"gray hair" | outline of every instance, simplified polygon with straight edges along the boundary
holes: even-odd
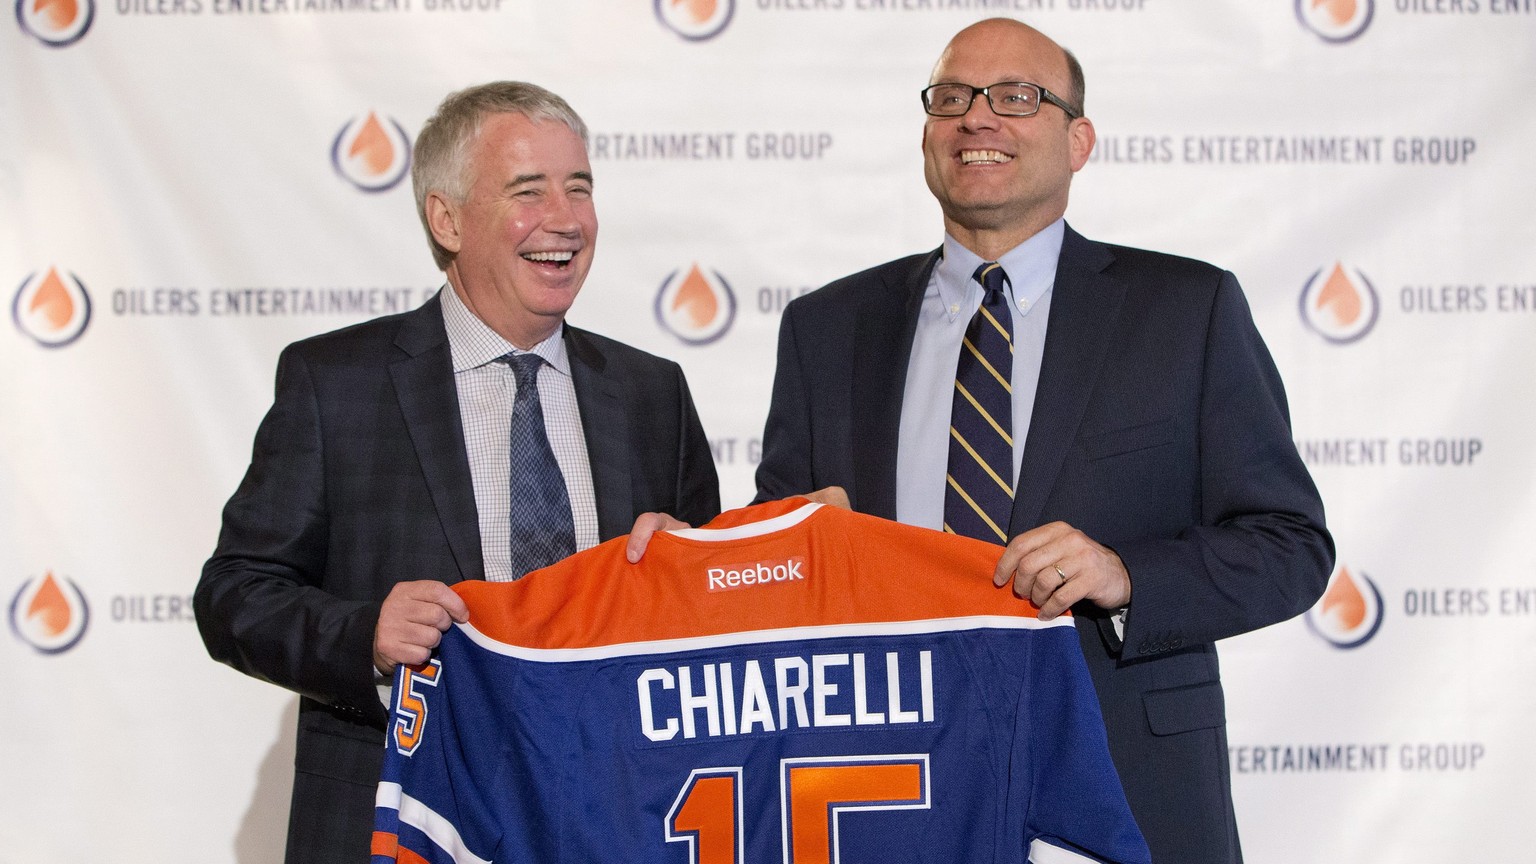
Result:
[[[1066,61],[1069,74],[1070,86],[1066,99],[1081,115],[1085,115],[1085,77],[1081,64],[1071,51],[1063,47],[1062,50]]]
[[[455,255],[437,242],[428,223],[426,200],[430,193],[437,192],[456,202],[463,202],[472,183],[467,156],[487,117],[504,113],[521,114],[531,119],[557,121],[566,125],[586,143],[588,135],[585,123],[561,97],[539,86],[523,82],[502,81],[478,85],[450,94],[426,122],[417,137],[413,153],[412,184],[418,214],[426,231],[433,256],[438,268],[446,270]]]

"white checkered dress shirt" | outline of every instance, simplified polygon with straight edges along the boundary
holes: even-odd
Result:
[[[469,311],[450,285],[440,292],[477,509],[486,580],[507,581],[514,577],[510,564],[510,462],[509,445],[510,421],[516,389],[514,373],[507,364],[496,360],[507,353],[522,353]],[[592,547],[598,543],[597,511],[589,461],[567,351],[559,331],[531,349],[548,363],[539,373],[538,386],[548,439],[565,481],[572,509],[577,552]]]

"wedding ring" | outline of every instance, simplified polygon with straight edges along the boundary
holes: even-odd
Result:
[[[1063,584],[1067,581],[1067,577],[1068,578],[1059,565],[1053,565],[1056,573],[1057,573],[1060,580]]]

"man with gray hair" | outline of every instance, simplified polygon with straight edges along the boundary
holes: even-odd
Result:
[[[679,366],[563,322],[592,264],[597,228],[585,126],[563,99],[532,84],[499,81],[449,95],[417,137],[413,178],[417,209],[448,286],[420,308],[294,343],[279,358],[275,400],[257,432],[250,470],[224,510],[220,539],[193,596],[199,630],[213,658],[301,694],[287,862],[365,861],[388,716],[379,695],[398,664],[422,664],[449,624],[468,619],[464,604],[447,584],[467,579],[509,580],[628,531],[636,558],[651,532],[709,521],[720,509],[713,458]]]

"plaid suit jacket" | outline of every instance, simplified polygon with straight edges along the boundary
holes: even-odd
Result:
[[[374,631],[383,598],[398,581],[436,579],[451,583],[484,575],[476,509],[440,302],[436,297],[420,308],[298,342],[281,352],[275,398],[256,435],[250,467],[224,511],[220,538],[194,593],[194,610],[205,645],[215,659],[301,694],[287,857],[288,862],[365,860],[381,759],[385,714],[378,698],[371,658]],[[567,325],[564,330],[594,483],[601,539],[624,535],[641,513],[658,510],[701,525],[719,513],[718,485],[712,455],[678,364]]]

